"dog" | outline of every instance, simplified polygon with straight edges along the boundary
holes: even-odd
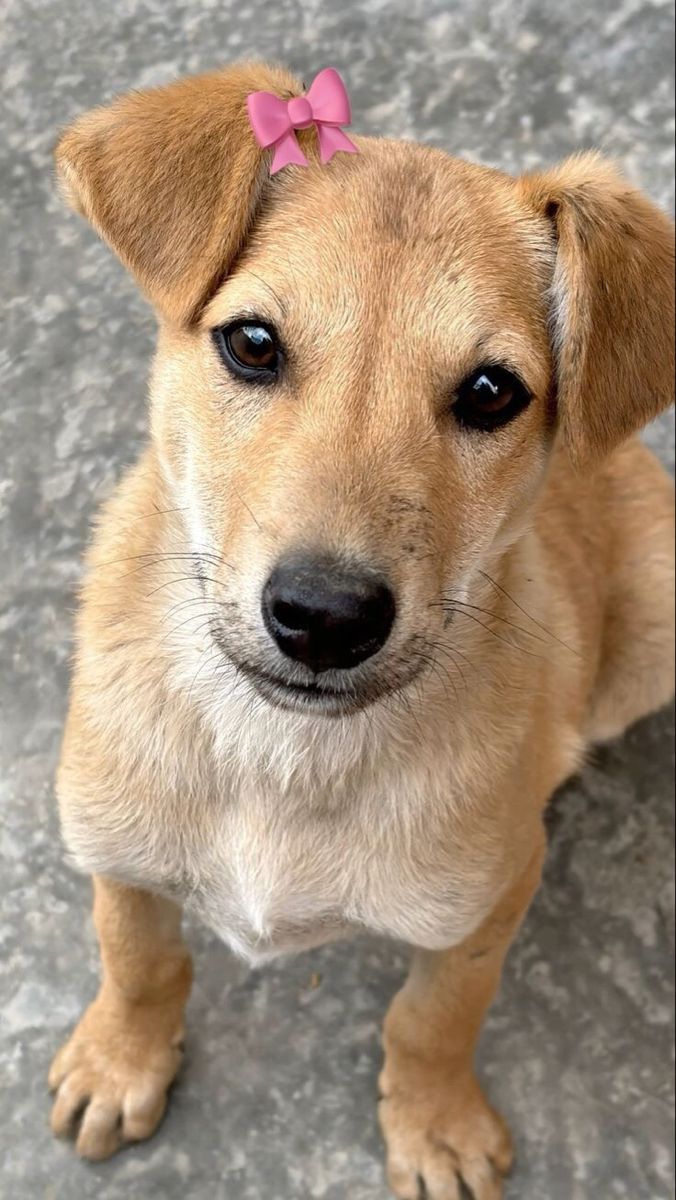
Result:
[[[124,97],[81,118],[61,137],[55,159],[63,190],[133,274],[158,315],[158,343],[150,380],[150,441],[101,513],[90,548],[77,625],[74,678],[57,787],[65,843],[75,867],[94,876],[94,917],[102,958],[102,989],[51,1066],[52,1130],[75,1137],[79,1154],[97,1160],[157,1129],[179,1063],[192,965],[179,928],[184,905],[254,964],[367,929],[413,947],[411,974],[386,1015],[379,1109],[392,1192],[401,1200],[499,1197],[513,1158],[509,1133],[474,1077],[473,1053],[508,950],[539,884],[545,848],[543,813],[553,791],[582,763],[586,751],[665,703],[673,693],[674,630],[673,488],[662,467],[634,435],[672,401],[674,228],[668,218],[599,156],[589,153],[519,179],[410,143],[357,137],[357,152],[320,164],[312,127],[298,135],[310,163],[270,175],[268,154],[251,135],[245,98],[259,88],[286,100],[304,91],[286,70],[251,62]]]

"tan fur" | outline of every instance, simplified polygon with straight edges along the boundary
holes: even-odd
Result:
[[[104,879],[94,879],[94,920],[102,951],[102,980],[99,994],[83,1016],[73,1037],[57,1054],[49,1072],[49,1086],[57,1092],[51,1120],[53,1131],[61,1137],[73,1132],[74,1116],[87,1106],[77,1132],[77,1152],[91,1159],[107,1158],[126,1141],[144,1139],[154,1131],[166,1107],[166,1092],[180,1064],[183,1032],[183,1010],[191,985],[191,964],[180,938],[180,911],[170,902]]]
[[[286,71],[246,63],[231,70],[184,80],[149,92],[135,92],[82,117],[62,137],[55,153],[66,197],[92,224],[137,278],[153,303],[170,319],[179,322],[190,318],[242,245],[257,204],[265,172],[264,155],[250,134],[245,99],[248,92],[265,88],[284,96],[296,95],[303,89]]]
[[[647,198],[620,178],[610,164],[595,155],[584,154],[541,176],[528,177],[519,185],[523,196],[541,213],[548,213],[554,224],[558,244],[557,261],[552,287],[554,337],[557,360],[558,392],[562,425],[569,446],[579,463],[598,460],[672,402],[674,385],[673,338],[664,336],[674,323],[674,247],[672,223]]]
[[[77,1144],[87,1156],[109,1154],[122,1138],[148,1135],[161,1117],[188,981],[176,925],[157,897],[189,906],[237,951],[256,961],[365,928],[409,941],[422,955],[387,1021],[382,1116],[394,1193],[413,1200],[421,1178],[431,1200],[455,1198],[463,1176],[477,1200],[495,1200],[510,1157],[506,1132],[483,1098],[470,1068],[473,1048],[508,946],[540,878],[543,806],[595,739],[610,737],[669,698],[673,685],[673,498],[671,485],[653,457],[628,436],[665,407],[672,350],[673,236],[668,221],[594,156],[584,156],[548,175],[518,181],[418,146],[359,139],[361,153],[267,179],[242,115],[246,90],[299,91],[296,80],[253,65],[123,100],[76,125],[60,143],[59,162],[75,201],[134,272],[159,311],[160,328],[151,384],[151,443],[102,512],[90,554],[78,625],[78,652],[59,785],[64,835],[75,864],[97,876],[103,991],[56,1062],[55,1129],[64,1133],[85,1094],[92,1098]],[[335,716],[271,704],[249,674],[280,666],[259,614],[262,586],[279,556],[302,546],[371,561],[393,581],[398,617],[386,647],[351,673],[369,704]],[[492,435],[462,432],[447,413],[453,387],[481,361],[507,361],[524,376],[536,398],[514,422]],[[245,312],[280,328],[291,356],[285,378],[265,392],[231,380],[212,345],[210,330]],[[143,1095],[145,1120],[114,1123]]]

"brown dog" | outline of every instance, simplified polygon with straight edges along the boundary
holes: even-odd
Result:
[[[541,878],[544,806],[593,741],[611,737],[668,699],[673,687],[673,489],[658,463],[631,435],[670,403],[673,372],[673,231],[666,217],[593,154],[519,180],[413,145],[360,138],[360,154],[282,172],[272,180],[246,120],[245,96],[256,89],[299,95],[301,86],[283,71],[249,64],[120,100],[79,120],[60,141],[57,165],[69,195],[134,274],[159,313],[159,343],[151,381],[151,443],[102,513],[91,552],[79,619],[77,663],[58,787],[65,837],[78,868],[93,874],[103,973],[101,991],[52,1067],[54,1131],[66,1134],[88,1099],[76,1139],[80,1154],[99,1159],[156,1129],[178,1061],[192,968],[180,934],[180,905],[187,904],[236,950],[256,961],[367,927],[415,946],[412,974],[387,1016],[381,1109],[391,1186],[401,1200],[458,1198],[463,1183],[477,1200],[495,1199],[512,1160],[508,1132],[479,1089],[472,1067],[475,1044],[507,950]]]

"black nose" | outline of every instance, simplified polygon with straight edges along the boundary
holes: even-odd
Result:
[[[262,610],[267,629],[281,651],[288,657],[303,663],[316,673],[333,669],[350,669],[375,654],[386,643],[395,617],[395,601],[391,589],[379,574],[364,568],[347,567],[336,560],[315,558],[297,558],[281,562],[273,571],[263,591]]]

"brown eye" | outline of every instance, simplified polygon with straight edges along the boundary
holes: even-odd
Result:
[[[239,321],[214,331],[214,339],[224,362],[233,375],[248,381],[269,382],[276,377],[280,360],[280,351],[274,331],[268,326],[254,321],[248,322]]]
[[[457,392],[452,411],[459,424],[466,427],[489,431],[505,424],[519,414],[530,402],[531,396],[522,381],[510,371],[500,366],[488,365],[478,369],[463,382]]]

